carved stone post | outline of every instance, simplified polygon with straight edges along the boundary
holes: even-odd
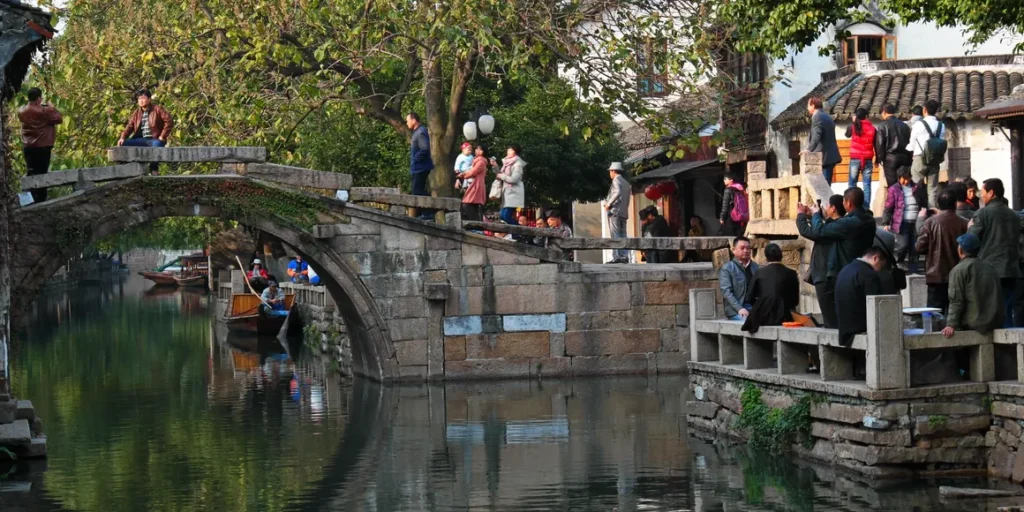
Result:
[[[903,389],[909,386],[908,364],[903,342],[903,325],[902,298],[898,295],[867,296],[867,336],[866,359],[866,384],[869,389]]]

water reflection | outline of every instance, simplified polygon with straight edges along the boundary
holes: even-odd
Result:
[[[28,492],[0,492],[4,510],[303,510],[345,511],[448,510],[684,510],[709,511],[744,510],[986,510],[986,503],[940,503],[935,482],[869,483],[829,468],[795,464],[787,458],[753,456],[742,447],[694,438],[685,426],[686,379],[645,377],[436,385],[388,388],[364,381],[340,382],[328,368],[302,357],[301,343],[281,346],[272,341],[233,337],[212,318],[209,296],[147,293],[148,287],[130,282],[94,295],[44,298],[37,305],[34,321],[19,333],[13,376],[16,391],[31,398],[45,422],[52,457],[43,464],[22,464],[13,481],[33,484]]]

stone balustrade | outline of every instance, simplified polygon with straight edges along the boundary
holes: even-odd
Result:
[[[870,390],[905,389],[912,387],[911,362],[917,351],[957,348],[966,348],[969,356],[969,376],[975,383],[995,380],[995,344],[1016,345],[1019,366],[1024,362],[1024,329],[998,330],[987,336],[973,331],[957,331],[950,339],[937,332],[923,333],[903,330],[902,298],[898,295],[867,297],[868,330],[866,334],[857,335],[849,347],[839,344],[838,330],[817,328],[787,328],[779,326],[762,326],[755,334],[741,330],[742,322],[722,319],[717,306],[717,296],[714,289],[690,289],[691,327],[691,362],[708,363],[751,371],[808,377],[808,353],[816,353],[820,359],[817,377],[823,382],[853,380],[855,366],[862,357],[865,362],[866,372],[864,384]],[[1024,371],[1016,371],[1014,377],[1024,383]]]
[[[755,172],[748,172],[748,198],[750,210],[750,219],[746,232],[747,236],[776,236],[780,235],[793,236],[798,235],[795,222],[798,203],[811,204],[819,200],[826,202],[833,192],[821,172],[821,154],[811,153],[801,157],[801,174],[769,179],[762,178],[763,174]]]

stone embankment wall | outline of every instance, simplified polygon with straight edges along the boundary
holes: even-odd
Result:
[[[613,266],[588,271],[573,263],[549,264],[525,261],[483,248],[463,247],[463,267],[449,271],[451,289],[443,317],[444,373],[446,379],[555,377],[612,374],[685,372],[689,353],[689,289],[717,287],[716,274],[710,265],[688,267],[617,268]],[[391,332],[397,347],[403,347],[402,338],[412,337],[424,327],[413,320],[408,332]],[[413,358],[425,355],[418,349],[404,355]],[[403,361],[403,348],[399,348],[399,360]]]
[[[742,402],[743,391],[749,385],[756,385],[761,391],[764,404],[781,410],[793,406],[805,395],[811,396],[809,436],[793,447],[797,454],[803,457],[847,468],[872,477],[899,478],[916,475],[966,470],[985,472],[989,465],[989,449],[1000,435],[996,433],[1007,420],[998,416],[998,409],[989,396],[989,383],[970,383],[914,389],[881,391],[853,390],[846,386],[808,381],[805,386],[797,387],[783,377],[763,374],[756,382],[741,377],[692,369],[690,379],[695,399],[687,404],[687,421],[695,428],[746,441],[751,433],[736,426],[743,411]],[[1014,418],[1016,436],[1013,441],[1018,439],[1022,429]],[[1012,451],[1006,449],[1006,457],[1013,460]],[[1024,419],[1024,406],[1018,406],[1021,414]],[[1019,470],[1024,474],[1024,463]]]
[[[0,447],[9,450],[20,459],[45,458],[47,454],[47,441],[43,431],[42,421],[36,416],[31,402],[27,400],[19,400],[3,392],[0,396]],[[5,457],[0,456],[0,461]]]
[[[986,438],[987,446],[991,448],[988,464],[991,475],[1000,478],[1011,479],[1015,482],[1024,482],[1024,386],[1012,383],[991,383],[989,386],[990,392],[992,427]]]
[[[352,377],[352,353],[351,340],[342,317],[326,289],[320,286],[312,286],[287,283],[281,283],[281,287],[287,293],[294,293],[297,297],[296,306],[302,323],[304,347],[328,363],[329,367],[344,376]]]

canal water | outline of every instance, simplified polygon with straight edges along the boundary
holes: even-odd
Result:
[[[525,381],[386,388],[360,380],[346,381],[302,353],[301,341],[287,345],[231,337],[214,320],[213,298],[189,291],[160,292],[134,276],[123,282],[39,297],[17,335],[12,366],[14,393],[32,400],[48,434],[49,460],[21,464],[0,485],[0,510],[160,511],[181,510],[240,511],[315,510],[333,511],[466,510],[511,511],[538,510],[655,511],[797,510],[801,511],[986,510],[986,503],[942,503],[934,481],[871,484],[832,469],[749,453],[744,447],[705,441],[686,429],[686,381],[684,377],[601,378],[571,381]],[[960,480],[955,485],[986,485]]]

